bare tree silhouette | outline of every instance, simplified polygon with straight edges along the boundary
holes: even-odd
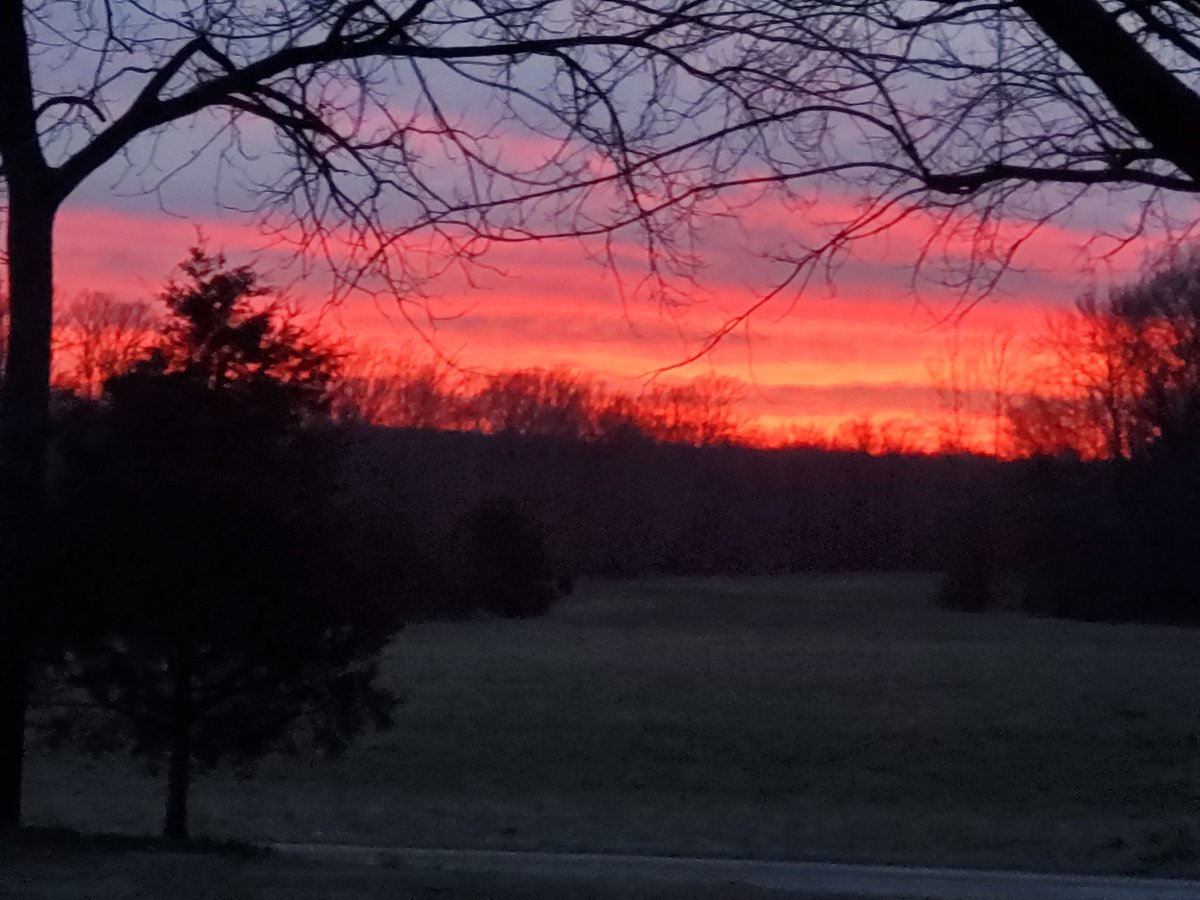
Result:
[[[93,399],[99,397],[106,380],[125,371],[136,362],[154,339],[154,316],[146,303],[120,301],[111,295],[98,292],[87,292],[69,302],[56,318],[53,349],[56,357],[53,380],[60,387],[82,396]]]
[[[1131,460],[1144,455],[1161,441],[1193,440],[1200,409],[1200,252],[1191,250],[1176,254],[1135,281],[1102,296],[1090,291],[1079,300],[1075,309],[1052,318],[1038,341],[1040,351],[1033,379],[1040,389],[1015,403],[1009,413],[1021,449],[1025,454],[1070,452],[1085,459]]]
[[[641,409],[639,421],[645,433],[660,441],[689,443],[697,446],[735,441],[748,418],[737,409],[747,393],[745,386],[735,379],[712,375],[701,375],[684,384],[670,385],[654,384],[638,398],[637,402]]]
[[[592,435],[596,389],[591,380],[568,370],[525,369],[498,373],[487,379],[467,402],[470,418],[476,427],[486,432],[516,435],[537,435],[573,438],[587,438]]]
[[[395,427],[450,430],[461,426],[465,375],[443,360],[432,356],[423,357],[411,343],[392,351],[378,346],[356,346],[352,343],[344,352],[339,378],[334,387],[336,412],[339,418]]]

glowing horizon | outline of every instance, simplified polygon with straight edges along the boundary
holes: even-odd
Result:
[[[425,336],[462,367],[487,371],[536,367],[575,369],[633,394],[652,376],[671,382],[710,373],[737,379],[747,387],[744,411],[758,432],[778,434],[804,429],[830,433],[849,420],[906,421],[929,432],[943,411],[928,371],[954,332],[970,347],[1001,331],[1019,335],[1036,332],[1049,311],[1065,308],[1088,284],[1068,271],[1051,268],[1014,278],[1017,286],[976,306],[954,326],[946,323],[959,297],[929,289],[913,297],[902,263],[853,259],[836,272],[835,285],[814,284],[796,304],[778,303],[761,311],[700,359],[681,366],[724,321],[745,309],[756,298],[746,272],[764,263],[717,254],[686,309],[665,309],[636,300],[624,302],[613,278],[579,249],[568,243],[506,247],[468,282],[459,276],[436,285],[432,309],[442,319],[421,318]],[[267,282],[281,285],[307,308],[321,308],[328,281],[297,279],[282,248],[263,250],[264,238],[257,230],[220,217],[191,220],[154,213],[75,205],[60,214],[57,239],[58,296],[66,298],[85,290],[106,291],[124,300],[153,299],[201,232],[210,248],[225,252],[232,264],[254,263]],[[353,296],[325,313],[330,326],[366,343],[388,347],[421,339],[392,301]],[[1029,258],[1054,260],[1082,237],[1060,228],[1048,228],[1031,239]],[[887,235],[890,258],[911,253],[919,222]],[[778,217],[780,210],[767,207],[755,216],[761,222]],[[423,318],[428,310],[412,304],[408,312]]]

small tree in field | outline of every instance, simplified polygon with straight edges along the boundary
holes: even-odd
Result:
[[[343,545],[350,517],[337,504],[338,440],[327,422],[328,390],[336,359],[275,305],[264,305],[256,276],[249,268],[226,269],[222,258],[195,249],[163,296],[168,311],[158,346],[129,371],[106,382],[99,407],[86,410],[73,424],[62,491],[64,571],[79,572],[70,587],[72,632],[65,643],[65,680],[93,700],[100,719],[75,724],[168,771],[165,835],[180,839],[188,833],[187,797],[194,772],[222,763],[247,764],[268,752],[292,750],[301,731],[323,750],[338,751],[367,726],[384,727],[395,698],[375,685],[376,656],[398,626],[393,610],[356,582]]]
[[[458,578],[467,608],[481,608],[487,612],[507,618],[531,618],[545,614],[556,600],[556,588],[542,525],[517,501],[509,497],[495,497],[484,500],[471,510],[459,527],[461,562]]]

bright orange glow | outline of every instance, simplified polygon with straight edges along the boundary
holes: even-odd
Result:
[[[746,384],[745,410],[757,441],[778,443],[805,433],[852,444],[846,422],[869,422],[907,448],[927,451],[945,445],[946,399],[931,380],[931,362],[945,357],[952,336],[969,356],[999,331],[1019,337],[1040,330],[1048,311],[1064,308],[1088,284],[1066,268],[1015,276],[1010,292],[981,302],[955,326],[946,322],[958,297],[928,289],[915,301],[905,266],[928,237],[931,221],[913,215],[834,273],[838,284],[813,283],[798,302],[770,305],[732,333],[710,354],[682,368],[670,368],[695,353],[708,335],[755,300],[755,288],[779,273],[767,263],[729,254],[713,257],[693,305],[672,312],[635,299],[623,304],[617,283],[575,244],[508,246],[486,260],[497,269],[474,272],[471,283],[450,276],[433,288],[438,298],[428,310],[414,303],[404,308],[443,354],[469,370],[563,367],[593,374],[617,390],[636,395],[651,377],[670,383],[709,373],[735,378]],[[56,234],[59,296],[87,290],[108,292],[127,300],[153,299],[201,229],[210,248],[226,251],[231,263],[253,262],[270,282],[287,285],[290,296],[318,309],[329,286],[319,278],[287,284],[297,277],[282,268],[290,253],[285,249],[262,251],[263,237],[229,217],[202,222],[94,208],[67,208]],[[369,344],[386,346],[415,341],[415,333],[395,302],[362,297],[349,299],[328,314],[327,323]],[[1025,261],[1045,265],[1072,259],[1085,234],[1047,227],[1031,239]],[[958,437],[974,448],[991,452],[993,422],[975,408],[960,410]],[[750,228],[799,229],[796,214],[768,201],[754,206]],[[830,200],[821,210],[831,219],[846,211]],[[1011,366],[1026,352],[1016,340]],[[1138,262],[1136,249],[1125,258],[1130,269]]]

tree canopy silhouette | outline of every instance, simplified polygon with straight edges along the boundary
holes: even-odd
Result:
[[[1163,441],[1187,442],[1197,430],[1200,411],[1200,254],[1195,248],[1172,254],[1163,265],[1150,268],[1144,276],[1105,295],[1087,292],[1073,310],[1051,319],[1044,335],[1036,342],[1040,352],[1032,376],[1042,390],[1016,400],[1008,411],[1020,450],[1027,454],[1073,453],[1085,459],[1132,459],[1144,456]]]
[[[68,630],[58,635],[67,683],[90,696],[96,714],[75,716],[71,725],[167,769],[166,836],[186,837],[188,788],[194,771],[225,762],[245,765],[267,752],[292,748],[300,727],[323,749],[337,752],[365,727],[386,725],[394,697],[374,683],[376,656],[399,626],[399,598],[387,597],[359,577],[346,545],[355,532],[352,511],[339,508],[340,441],[325,424],[334,358],[318,339],[267,303],[252,269],[226,269],[221,258],[194,251],[163,296],[168,312],[158,344],[139,364],[106,382],[100,406],[83,408],[68,430],[59,520],[60,588],[72,607],[59,615]]]
[[[120,301],[111,295],[98,292],[85,292],[56,310],[54,338],[55,363],[53,372],[54,386],[80,396],[97,398],[107,380],[131,367],[146,351],[155,335],[155,323],[148,304]]]
[[[1030,376],[1037,391],[1011,399],[1006,408],[1018,450],[1036,458],[1016,465],[1003,491],[975,491],[967,501],[951,557],[945,600],[955,606],[981,608],[1007,594],[1035,613],[1103,621],[1154,621],[1190,625],[1200,624],[1200,572],[1195,551],[1200,535],[1194,509],[1200,500],[1200,474],[1195,463],[1200,446],[1200,258],[1194,249],[1172,254],[1135,281],[1103,294],[1085,293],[1075,310],[1051,319]]]
[[[256,212],[275,234],[328,261],[350,283],[411,298],[425,275],[480,254],[490,244],[568,235],[589,239],[586,250],[610,261],[637,258],[625,248],[640,244],[641,285],[668,297],[673,276],[693,274],[701,262],[688,233],[712,211],[734,211],[774,187],[783,202],[810,209],[814,187],[854,196],[788,248],[771,248],[784,273],[745,312],[805,280],[854,241],[923,215],[923,260],[940,259],[943,276],[967,292],[987,289],[1033,229],[1066,212],[1090,191],[1134,192],[1148,214],[1130,226],[1137,233],[1153,219],[1179,219],[1171,197],[1196,193],[1200,169],[1200,96],[1195,88],[1200,49],[1200,12],[1190,0],[1013,0],[899,4],[893,0],[540,0],[516,5],[495,0],[275,0],[247,5],[217,0],[158,0],[136,3],[0,0],[0,193],[12,318],[0,433],[5,591],[0,628],[0,823],[18,820],[26,683],[25,620],[37,591],[45,534],[43,521],[53,284],[53,226],[62,204],[98,172],[175,172],[209,154],[243,174],[226,205]],[[205,134],[195,145],[173,125],[186,121]],[[739,314],[716,331],[714,341],[745,319]],[[158,189],[157,175],[135,186]]]

